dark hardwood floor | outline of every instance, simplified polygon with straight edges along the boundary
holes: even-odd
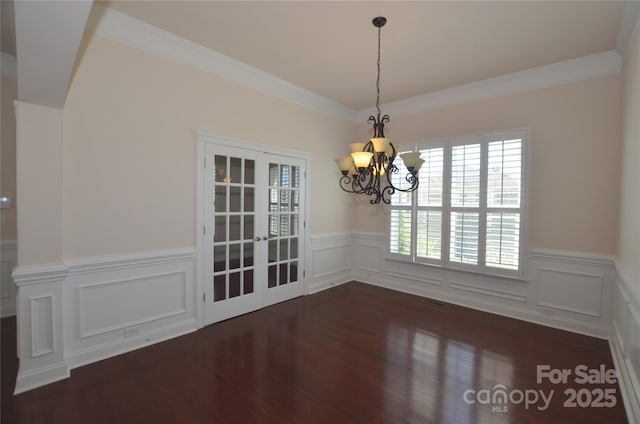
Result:
[[[73,370],[70,378],[17,396],[11,395],[16,377],[15,319],[2,319],[2,423],[360,423],[499,423],[510,424],[627,423],[617,384],[577,384],[574,371],[565,385],[536,382],[537,365],[548,365],[553,369],[571,369],[584,364],[588,369],[614,368],[606,341],[556,330],[452,305],[442,305],[425,299],[359,283],[350,283],[310,296],[302,297],[208,327],[194,333]],[[564,390],[575,390],[583,406],[595,399],[608,388],[607,404],[616,403],[614,407],[563,406],[570,397]],[[518,393],[533,399],[534,390],[547,396],[554,391],[547,409],[541,400],[526,407]],[[501,391],[500,383],[511,399],[504,403],[486,403],[483,396]],[[484,403],[467,404],[466,400],[480,399]]]

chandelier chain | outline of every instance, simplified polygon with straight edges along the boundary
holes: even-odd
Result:
[[[381,27],[378,27],[378,46],[377,69],[377,79],[376,84],[377,90],[376,109],[377,107],[378,118],[381,114],[380,103],[380,81],[381,59],[381,53],[380,55],[381,47]]]

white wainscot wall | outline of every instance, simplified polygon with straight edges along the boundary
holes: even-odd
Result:
[[[359,281],[510,317],[606,339],[610,335],[613,288],[615,281],[615,268],[611,257],[571,252],[531,249],[528,258],[526,280],[507,279],[402,262],[386,259],[387,240],[383,234],[371,233],[354,233],[353,238],[353,279]]]
[[[17,258],[16,241],[7,241],[3,240],[0,245],[0,315],[2,318],[14,315],[16,314],[16,297],[17,291],[15,283],[11,274],[16,265]]]
[[[630,423],[640,422],[640,295],[638,291],[640,287],[640,278],[633,274],[616,262],[617,277],[613,303],[614,301],[613,329],[610,344],[619,379],[619,384],[624,401],[628,419]]]
[[[13,274],[18,287],[17,306],[19,343],[18,354],[20,361],[15,390],[16,394],[68,377],[70,369],[197,330],[194,266],[195,258],[194,248],[161,251],[143,252],[119,256],[107,256],[67,260],[63,263],[34,267],[17,267]]]
[[[65,359],[71,369],[76,367],[197,330],[194,267],[195,254],[193,249],[151,252],[117,257],[102,257],[67,261],[69,272],[64,284],[64,321]]]

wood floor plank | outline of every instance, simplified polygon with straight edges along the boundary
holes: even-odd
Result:
[[[302,297],[201,329],[197,332],[72,370],[71,378],[15,396],[11,395],[16,378],[15,341],[15,318],[2,319],[2,423],[386,423],[508,424],[627,423],[617,384],[577,384],[571,377],[567,384],[536,383],[536,366],[546,364],[555,369],[572,369],[584,363],[589,369],[614,368],[607,341],[566,332],[456,306],[431,302],[426,299],[354,282],[313,295]],[[467,390],[493,389],[500,384],[508,390],[555,391],[548,408],[540,411],[541,401],[526,408],[523,404],[468,404],[463,396]],[[587,390],[590,394],[606,388],[615,391],[615,407],[565,407],[566,390]]]

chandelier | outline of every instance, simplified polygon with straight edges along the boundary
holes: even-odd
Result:
[[[380,107],[380,63],[381,27],[385,25],[388,20],[384,17],[375,17],[372,22],[378,30],[378,44],[377,77],[376,85],[377,93],[376,104],[377,116],[371,115],[366,122],[373,124],[373,136],[368,143],[354,143],[350,145],[352,151],[351,155],[335,159],[336,163],[342,174],[339,182],[341,189],[349,193],[362,194],[373,197],[370,201],[371,205],[381,203],[389,204],[391,200],[391,195],[397,191],[404,192],[412,192],[418,188],[418,179],[417,174],[424,161],[418,152],[407,152],[400,155],[405,167],[408,172],[404,177],[407,185],[403,184],[404,188],[397,187],[392,182],[392,176],[401,172],[394,162],[398,153],[392,143],[384,134],[384,125],[389,122],[389,115],[382,115]]]

